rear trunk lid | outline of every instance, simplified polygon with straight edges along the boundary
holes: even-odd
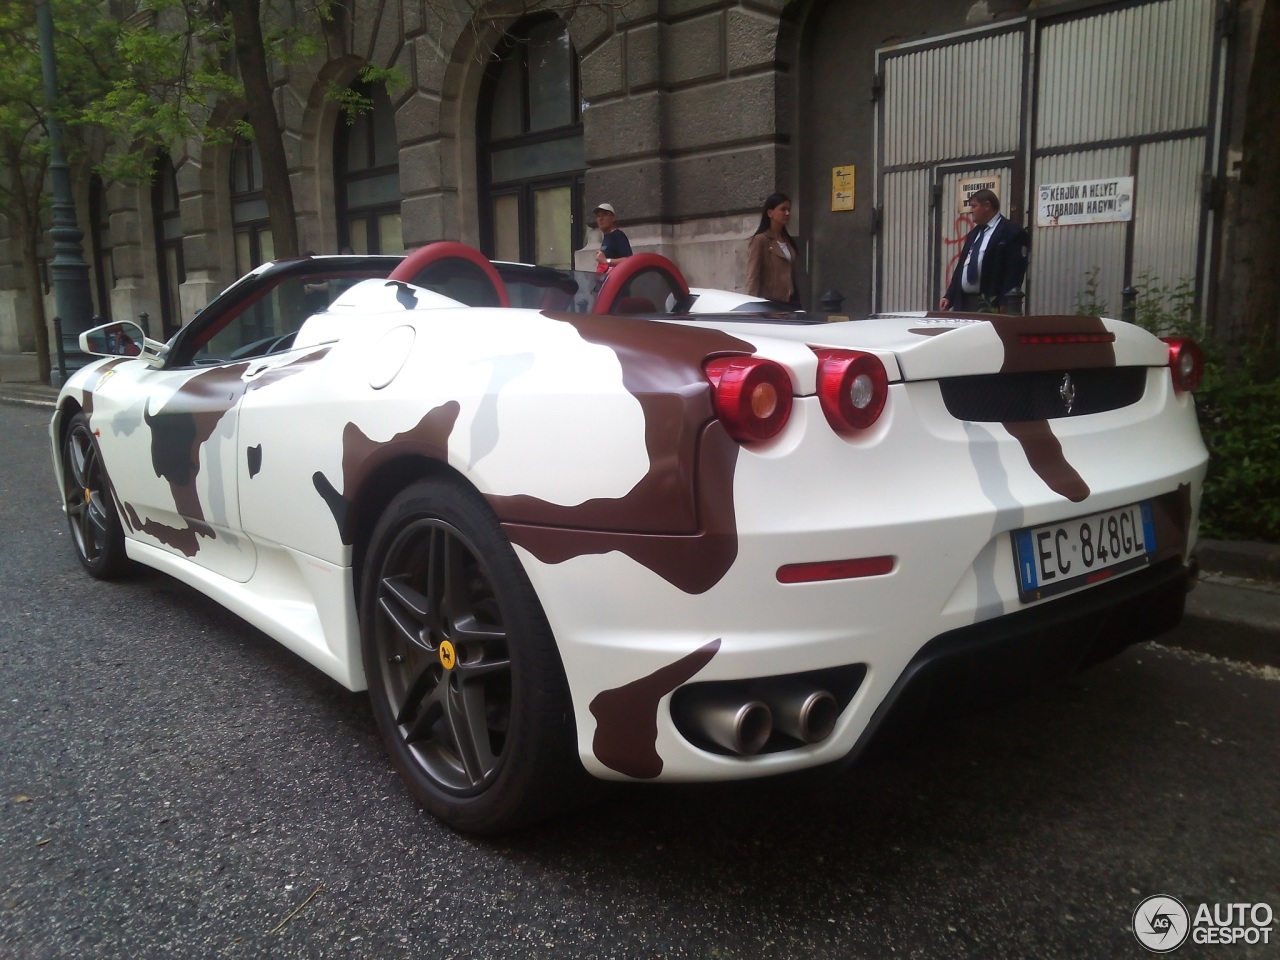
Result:
[[[1168,347],[1157,338],[1133,325],[1103,318],[1075,316],[1013,316],[966,314],[919,314],[876,317],[865,320],[815,324],[785,322],[744,322],[722,318],[700,318],[699,325],[714,326],[746,341],[759,344],[762,355],[775,355],[765,340],[806,346],[861,350],[874,353],[883,359],[891,381],[913,381],[986,376],[1163,366],[1168,364]],[[785,363],[798,355],[784,347],[776,358]],[[792,368],[802,381],[804,372]]]

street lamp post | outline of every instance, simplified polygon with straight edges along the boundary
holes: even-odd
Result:
[[[37,0],[36,8],[50,147],[50,170],[52,193],[52,236],[54,255],[50,267],[55,297],[56,316],[61,320],[61,351],[66,360],[66,370],[71,371],[83,366],[88,358],[78,348],[79,333],[89,328],[93,311],[88,265],[84,261],[82,244],[83,232],[78,225],[69,168],[63,146],[61,124],[55,113],[58,93],[54,52],[54,35],[50,0]],[[61,376],[55,364],[51,379],[59,387]]]

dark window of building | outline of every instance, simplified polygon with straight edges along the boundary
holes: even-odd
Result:
[[[347,115],[340,116],[334,140],[335,193],[338,205],[338,236],[340,247],[359,254],[398,254],[404,252],[401,229],[399,171],[399,145],[393,107],[383,85],[354,84],[352,89],[373,104],[372,108],[354,117],[350,124]]]
[[[96,313],[105,323],[111,320],[111,293],[116,281],[112,252],[109,214],[103,181],[95,174],[90,181],[90,209],[91,223],[90,244],[93,263],[94,289]]]
[[[243,275],[259,265],[275,258],[273,234],[269,222],[269,214],[264,192],[261,158],[256,142],[237,136],[232,145],[231,194],[232,217],[237,276]],[[258,304],[246,311],[241,318],[246,343],[270,335],[272,331],[270,313],[263,304]]]
[[[153,336],[159,336],[166,340],[182,326],[183,320],[180,299],[180,286],[186,280],[183,256],[183,238],[175,167],[167,153],[157,157],[152,182],[152,205],[157,263],[161,300],[161,330],[148,332]]]
[[[574,250],[583,244],[582,196],[585,165],[581,114],[578,59],[564,22],[556,17],[527,20],[502,39],[488,67],[481,93],[477,125],[482,247],[492,258],[571,268]]]
[[[237,136],[231,147],[231,204],[237,275],[242,275],[264,262],[274,259],[274,245],[263,187],[262,165],[258,148],[254,141]]]

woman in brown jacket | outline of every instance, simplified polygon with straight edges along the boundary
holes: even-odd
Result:
[[[747,273],[747,291],[750,295],[773,301],[799,306],[799,279],[798,251],[786,228],[791,214],[791,201],[784,195],[776,192],[766,200],[758,229],[749,242]]]

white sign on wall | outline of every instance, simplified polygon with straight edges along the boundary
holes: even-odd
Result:
[[[992,174],[975,177],[967,177],[959,179],[957,185],[957,197],[958,203],[957,212],[961,214],[968,214],[968,201],[973,194],[982,189],[988,189],[995,193],[997,197],[1002,199],[1002,178],[1000,174]]]
[[[1131,221],[1133,214],[1134,176],[1041,185],[1038,189],[1037,226],[1044,227],[1097,223]]]

